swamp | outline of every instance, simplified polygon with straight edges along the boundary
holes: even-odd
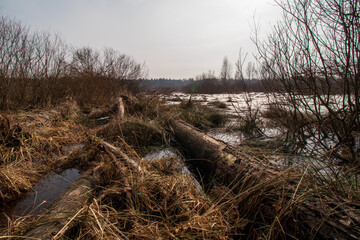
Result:
[[[0,170],[2,207],[1,230],[3,237],[51,239],[198,239],[309,238],[332,238],[335,233],[338,239],[357,238],[359,233],[359,177],[356,168],[346,168],[338,161],[330,162],[304,154],[289,151],[284,144],[282,131],[276,130],[273,123],[266,123],[269,119],[262,119],[265,136],[250,136],[239,130],[244,126],[243,117],[236,116],[246,107],[236,105],[244,95],[189,95],[174,93],[169,95],[140,95],[136,97],[128,97],[109,106],[89,108],[80,107],[72,100],[67,100],[54,108],[18,112],[5,115],[10,124],[1,147],[2,161]],[[119,114],[118,104],[124,104],[125,114]],[[252,93],[256,100],[264,98],[263,94]],[[217,106],[218,102],[224,103],[227,107]],[[263,103],[261,111],[268,111]],[[228,102],[230,96],[235,102]]]
[[[150,78],[147,66],[113,48],[74,47],[49,31],[34,31],[16,19],[0,15],[0,239],[287,239],[360,239],[360,4],[359,0],[290,0],[275,2],[282,12],[282,18],[272,28],[272,32],[263,40],[256,27],[251,40],[257,50],[256,63],[246,60],[247,54],[240,49],[233,76],[232,65],[226,56],[219,76],[212,69],[193,78],[179,80]],[[161,67],[171,72],[175,62]],[[148,40],[141,37],[141,47]],[[180,68],[184,69],[189,67],[184,63]]]

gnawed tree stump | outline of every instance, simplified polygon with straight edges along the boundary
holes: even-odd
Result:
[[[83,210],[86,203],[88,202],[92,195],[92,190],[94,186],[94,179],[90,171],[85,173],[81,178],[74,183],[62,194],[58,197],[47,211],[42,214],[35,224],[29,231],[24,234],[25,239],[55,239],[59,238],[69,229],[76,224],[77,217],[81,216]]]
[[[289,229],[288,233],[284,232],[276,235],[269,235],[270,238],[327,239],[360,239],[360,206],[332,196],[323,196],[313,189],[309,189],[310,184],[305,187],[305,174],[286,172],[281,172],[274,167],[255,158],[242,153],[237,152],[222,141],[216,140],[190,125],[178,120],[173,120],[170,124],[177,140],[188,153],[192,159],[192,164],[199,168],[205,176],[229,187],[234,192],[247,200],[241,202],[246,205],[246,201],[257,201],[257,208],[261,211],[262,218],[271,217],[270,224],[278,221],[281,229]],[[282,208],[289,208],[290,214],[283,215]],[[300,200],[294,200],[303,193],[308,194]]]

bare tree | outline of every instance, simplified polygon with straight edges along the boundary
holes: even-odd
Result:
[[[274,99],[278,107],[287,104],[286,111],[288,111],[293,123],[297,123],[296,128],[290,129],[292,141],[304,145],[310,141],[314,141],[314,146],[320,146],[324,150],[345,161],[352,162],[359,160],[358,150],[355,145],[356,135],[360,130],[360,72],[360,33],[360,0],[287,0],[278,2],[284,13],[283,20],[274,29],[273,33],[266,41],[262,42],[255,37],[254,41],[257,45],[263,66],[262,72],[264,77],[283,94]]]
[[[64,71],[66,49],[58,36],[52,36],[48,33],[44,32],[39,32],[31,33],[30,30],[19,22],[5,17],[0,17],[0,108],[8,108],[10,105],[15,108],[20,106],[37,105],[44,105],[54,100],[52,94],[59,91],[54,91],[54,79],[59,78]]]
[[[230,79],[231,75],[231,66],[229,61],[227,57],[224,57],[223,61],[222,68],[220,75],[220,79],[222,80],[226,80]]]
[[[17,21],[6,17],[0,17],[0,109],[52,105],[69,95],[82,102],[108,103],[111,98],[116,96],[121,91],[125,89],[132,91],[138,90],[138,80],[146,75],[146,69],[144,64],[140,64],[130,57],[111,49],[100,52],[88,47],[70,50],[57,35],[53,35],[47,32],[31,32],[29,28]]]
[[[221,71],[220,76],[220,80],[222,84],[223,89],[225,92],[228,88],[229,83],[227,82],[230,80],[231,76],[231,65],[227,57],[224,57]]]
[[[105,49],[102,53],[88,47],[77,49],[73,50],[73,57],[70,65],[71,71],[71,75],[75,80],[76,83],[72,90],[73,94],[77,96],[80,103],[88,101],[93,102],[104,102],[109,101],[109,98],[114,98],[118,95],[120,91],[137,91],[139,87],[139,83],[138,80],[146,75],[146,70],[145,66],[138,63],[135,60],[128,56],[120,53],[113,49],[109,48]]]
[[[235,65],[236,69],[235,78],[235,80],[244,80],[244,64],[246,60],[248,53],[247,53],[244,55],[243,55],[241,47],[239,51],[239,56],[237,61]]]
[[[257,74],[256,64],[253,62],[248,62],[246,70],[246,74],[247,74],[249,80],[251,80],[255,78]]]
[[[74,75],[86,75],[91,76],[100,75],[101,73],[100,52],[96,51],[89,47],[82,47],[84,48],[76,49],[74,50],[71,65],[71,74]]]

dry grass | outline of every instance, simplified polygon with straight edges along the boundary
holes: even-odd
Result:
[[[226,234],[228,227],[221,213],[220,209],[213,205],[210,200],[199,192],[190,176],[175,171],[170,174],[155,170],[150,164],[146,164],[147,171],[145,175],[140,175],[125,169],[126,182],[130,185],[124,185],[125,179],[111,179],[116,183],[107,187],[97,201],[90,206],[89,219],[83,222],[80,227],[83,234],[80,238],[103,239],[117,239],[121,237],[132,239],[188,239],[211,238],[222,239],[226,238]],[[126,197],[129,198],[126,205]]]
[[[22,161],[14,162],[9,164],[4,166],[4,165],[0,167],[0,201],[8,201],[16,198],[23,193],[27,191],[31,190],[33,183],[37,180],[40,175],[36,168],[33,168],[31,163],[29,163]]]
[[[191,176],[180,172],[182,166],[178,164],[179,159],[165,159],[149,163],[141,161],[141,165],[145,172],[144,174],[130,168],[118,157],[101,148],[99,150],[97,157],[99,161],[96,165],[95,177],[99,183],[94,197],[88,206],[84,206],[72,220],[78,224],[67,232],[60,239],[226,239],[230,228],[223,215],[220,208],[213,204],[210,198],[204,195],[196,186]],[[18,236],[24,233],[31,225],[31,221],[24,219],[17,219],[2,236]],[[175,163],[171,166],[169,162]]]
[[[179,115],[179,117],[194,126],[198,128],[203,130],[207,130],[214,127],[218,127],[223,125],[227,122],[227,117],[216,110],[212,108],[198,104],[194,103],[193,104],[189,106],[185,105],[180,105],[178,109]]]
[[[48,110],[25,112],[20,112],[8,115],[12,127],[9,132],[8,140],[12,145],[5,143],[0,146],[1,157],[0,166],[0,185],[2,201],[9,201],[30,190],[35,182],[54,167],[60,156],[64,156],[69,153],[68,146],[84,141],[86,137],[82,128],[76,125],[74,121],[78,116],[78,108],[76,104],[72,102],[66,102],[57,108],[52,110]]]
[[[116,119],[108,124],[98,131],[98,136],[110,141],[118,141],[119,137],[124,138],[127,143],[133,146],[140,147],[146,147],[155,145],[162,145],[165,141],[167,134],[165,130],[160,124],[153,120],[149,119],[137,118],[133,117],[129,117],[123,121],[119,121]]]
[[[94,176],[97,182],[93,198],[88,205],[84,206],[72,220],[75,225],[63,235],[61,239],[248,239],[290,239],[302,235],[297,234],[299,224],[298,217],[305,213],[299,212],[304,203],[316,198],[327,196],[340,196],[348,198],[355,202],[359,201],[359,179],[349,172],[334,179],[320,175],[320,172],[311,172],[299,166],[284,170],[272,175],[267,172],[266,164],[262,163],[263,170],[246,169],[228,186],[218,185],[210,190],[206,196],[197,186],[190,175],[183,173],[181,160],[174,158],[145,162],[139,158],[136,149],[165,144],[168,137],[164,124],[171,118],[180,117],[199,127],[206,128],[212,126],[210,115],[219,113],[208,112],[207,108],[194,104],[186,107],[182,105],[170,108],[161,105],[161,101],[155,97],[131,101],[128,107],[129,112],[125,119],[120,120],[113,116],[111,121],[105,126],[81,125],[87,121],[76,104],[69,102],[56,109],[43,111],[21,112],[9,116],[12,123],[21,125],[22,131],[13,136],[19,140],[19,145],[14,147],[0,146],[0,150],[4,157],[0,166],[1,204],[15,199],[32,188],[33,184],[46,172],[74,164],[94,168]],[[27,216],[10,222],[9,226],[0,230],[0,237],[20,235],[32,226],[31,221],[36,221],[36,216]],[[130,167],[124,162],[122,157],[108,151],[94,136],[103,138],[120,148],[141,165],[142,173]],[[240,150],[255,158],[254,161],[267,161],[270,155],[276,154],[276,148],[268,148],[271,142],[264,145],[252,146],[242,146]],[[73,152],[67,146],[86,141],[85,147]],[[103,112],[96,109],[97,114]]]
[[[102,158],[104,163],[99,165],[101,169],[99,175],[102,179],[101,190],[90,206],[86,209],[84,217],[74,229],[68,233],[67,237],[81,239],[218,239],[238,238],[243,239],[286,239],[301,235],[296,232],[300,223],[296,222],[297,216],[302,214],[299,208],[302,204],[320,193],[312,191],[309,187],[314,185],[309,177],[295,169],[289,169],[278,174],[270,176],[264,171],[255,171],[250,174],[239,176],[230,187],[220,185],[212,189],[208,195],[204,195],[195,185],[193,179],[188,175],[181,173],[181,167],[178,163],[178,159],[166,159],[149,163],[141,162],[145,175],[128,168],[123,163],[116,168],[110,165],[104,154]]]

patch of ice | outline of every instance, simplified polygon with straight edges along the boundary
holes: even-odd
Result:
[[[163,149],[151,152],[145,156],[144,155],[144,159],[150,161],[156,159],[160,159],[174,157],[179,157],[179,155],[174,149],[170,148],[167,148]]]
[[[218,140],[220,140],[232,146],[238,146],[241,142],[242,138],[241,134],[234,132],[226,132],[219,130],[212,130],[208,132],[207,135]]]

